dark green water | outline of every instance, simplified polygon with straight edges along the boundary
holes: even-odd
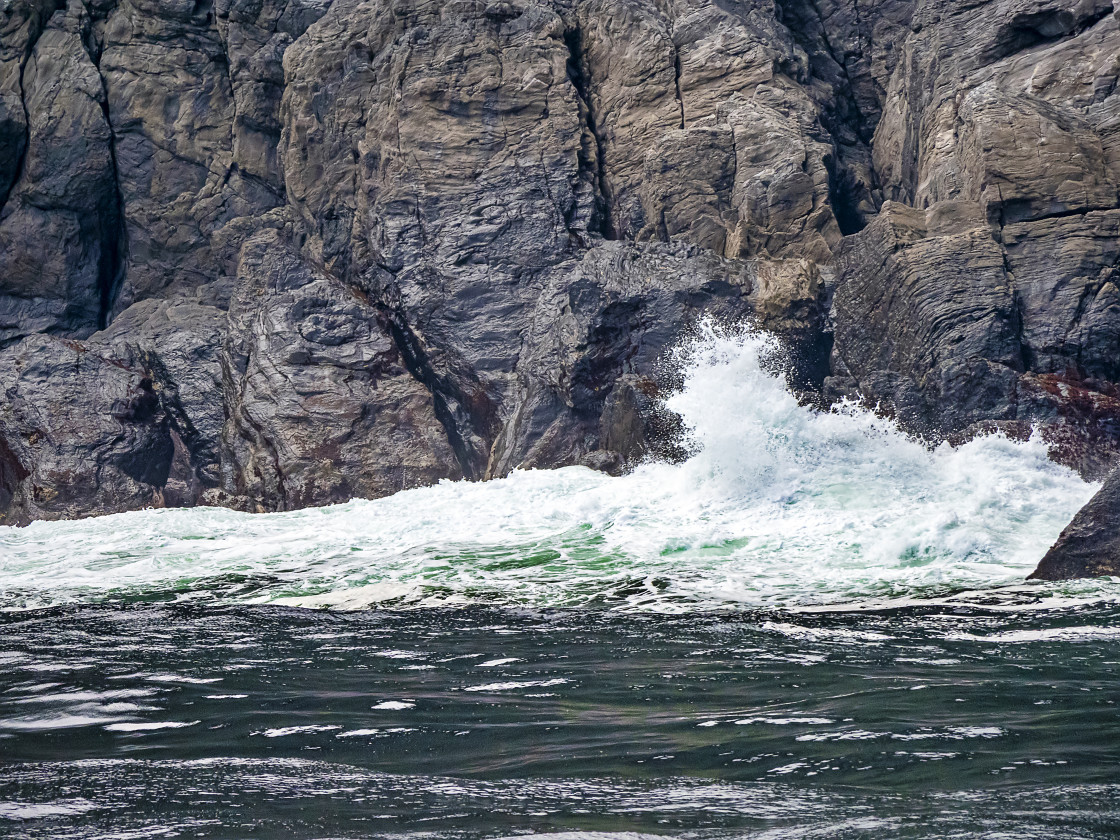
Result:
[[[23,838],[265,837],[270,838],[489,838],[531,833],[632,833],[695,838],[1004,837],[1079,838],[1120,836],[1120,608],[1113,605],[1005,610],[932,605],[876,612],[778,612],[624,616],[596,610],[539,612],[481,608],[329,613],[262,606],[201,607],[142,605],[79,606],[0,615],[0,835]]]

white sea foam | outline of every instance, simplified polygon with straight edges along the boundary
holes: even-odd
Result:
[[[1050,461],[1042,441],[1015,442],[997,433],[960,446],[929,449],[888,422],[856,407],[821,414],[800,405],[771,371],[775,342],[764,334],[722,331],[708,325],[677,354],[685,386],[667,402],[685,421],[696,454],[683,464],[648,464],[619,479],[578,467],[552,471],[523,471],[489,483],[446,482],[383,499],[256,517],[222,509],[146,511],[71,522],[37,522],[24,529],[0,528],[0,605],[19,607],[158,591],[194,596],[342,609],[387,604],[419,606],[477,601],[553,606],[601,603],[632,610],[680,611],[733,606],[794,606],[944,596],[960,589],[1001,587],[1020,582],[1096,487]]]
[[[1120,628],[1114,627],[1083,626],[1026,630],[1018,630],[984,634],[976,634],[963,632],[946,633],[944,638],[951,640],[961,640],[997,643],[1045,642],[1049,641],[1068,642],[1094,641],[1120,638]]]
[[[117,723],[106,725],[103,728],[109,731],[128,732],[142,732],[169,729],[183,728],[196,725],[201,722],[196,720],[191,722],[175,721],[139,722]]]

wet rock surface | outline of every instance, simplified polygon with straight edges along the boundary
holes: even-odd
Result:
[[[1040,427],[1061,459],[1093,477],[1107,473],[1120,449],[1120,285],[1116,272],[1120,227],[1120,24],[1104,0],[880,0],[870,3],[728,0],[468,0],[452,4],[416,0],[12,0],[0,13],[0,509],[6,523],[161,505],[224,504],[248,510],[286,509],[390,492],[447,478],[486,479],[519,467],[580,463],[612,471],[674,453],[675,424],[657,408],[667,382],[657,363],[701,315],[753,320],[784,335],[795,351],[794,385],[818,404],[843,396],[866,400],[932,440]]]
[[[1059,580],[1095,576],[1120,575],[1120,530],[1115,526],[1120,517],[1120,472],[1113,474],[1096,494],[1074,518],[1044,557],[1030,578],[1044,580]]]

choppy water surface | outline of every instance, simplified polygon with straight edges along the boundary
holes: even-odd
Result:
[[[1094,487],[1047,460],[1042,444],[987,437],[957,449],[928,449],[859,410],[818,415],[798,405],[767,368],[773,349],[764,337],[706,332],[681,352],[684,387],[670,402],[690,427],[697,454],[683,465],[648,465],[621,479],[580,469],[522,473],[488,484],[447,484],[373,501],[257,518],[219,510],[157,511],[0,531],[0,835],[24,838],[257,837],[497,837],[535,833],[585,837],[1107,837],[1120,832],[1120,582],[1026,585],[1022,580]]]
[[[521,832],[637,832],[685,837],[1107,837],[1120,830],[1120,721],[1116,704],[1120,662],[1117,608],[1100,606],[1027,616],[971,609],[916,609],[870,614],[615,615],[605,611],[535,613],[476,608],[330,613],[273,607],[170,606],[72,607],[4,616],[0,629],[4,671],[0,679],[0,831],[14,837],[498,837]]]

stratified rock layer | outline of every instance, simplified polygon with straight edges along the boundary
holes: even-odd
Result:
[[[1040,424],[1059,457],[1089,475],[1104,474],[1120,450],[1119,99],[1120,26],[1102,0],[874,0],[870,3],[718,0],[11,0],[0,14],[0,523],[74,516],[155,505],[225,504],[248,510],[291,509],[452,479],[497,477],[515,468],[583,464],[618,472],[647,457],[677,457],[675,420],[660,409],[659,359],[701,316],[754,321],[783,335],[795,350],[791,383],[814,402],[857,395],[928,437],[957,439],[996,427],[1018,434]]]
[[[1116,90],[1120,29],[1110,3],[921,2],[915,7],[910,34],[899,53],[872,143],[874,169],[885,202],[877,219],[841,245],[834,310],[835,344],[829,394],[855,395],[896,414],[906,426],[933,440],[999,427],[1020,435],[1039,425],[1058,459],[1095,478],[1107,474],[1120,450],[1120,421],[1116,361],[1120,358],[1117,259],[1120,95]]]

